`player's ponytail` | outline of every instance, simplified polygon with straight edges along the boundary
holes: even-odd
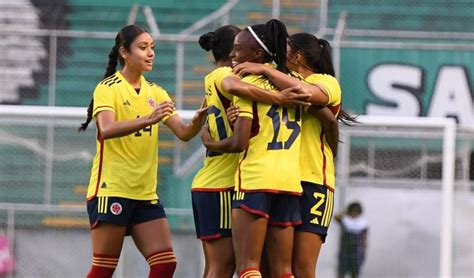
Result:
[[[89,124],[92,120],[92,112],[94,104],[94,101],[92,97],[91,100],[87,109],[87,117],[85,122],[81,124],[79,128],[78,129],[79,132],[85,131],[87,128]]]
[[[357,120],[357,116],[350,115],[349,113],[342,109],[342,106],[337,116],[337,120],[345,125],[350,126],[354,126],[354,124],[361,123]]]
[[[288,33],[286,27],[283,22],[276,19],[270,19],[265,25],[267,29],[267,35],[268,39],[273,55],[273,60],[276,64],[279,71],[286,73],[290,72],[289,71],[286,64],[287,50],[287,45]]]
[[[285,25],[280,21],[276,19],[271,19],[264,24],[260,24],[249,26],[246,29],[252,36],[258,44],[265,52],[264,62],[267,63],[273,62],[277,65],[277,69],[282,72],[287,73],[289,72],[286,65],[286,48],[288,36],[287,30]]]
[[[137,36],[147,31],[146,30],[136,25],[128,25],[123,28],[116,36],[115,40],[115,44],[109,54],[109,59],[108,63],[103,79],[115,74],[118,62],[123,66],[124,62],[123,58],[120,56],[119,51],[120,47],[124,47],[126,51],[130,51],[130,46]],[[92,98],[89,104],[87,111],[87,117],[85,122],[81,124],[77,131],[85,131],[92,120],[92,116],[94,103],[94,99]]]
[[[229,59],[230,52],[232,51],[233,43],[235,36],[241,31],[238,27],[231,25],[227,25],[220,27],[213,32],[209,32],[205,34],[201,35],[198,42],[202,49],[206,51],[212,50],[213,55],[216,62]]]
[[[293,54],[297,52],[301,53],[308,64],[308,65],[313,72],[323,74],[327,74],[335,77],[335,73],[331,53],[331,47],[328,41],[324,39],[319,39],[312,34],[304,33],[296,33],[298,34],[291,35],[288,43]],[[358,122],[356,116],[352,116],[341,108],[337,116],[338,121],[346,125],[350,126]]]
[[[331,51],[331,47],[328,41],[324,39],[319,39],[318,41],[321,47],[320,53],[320,64],[319,62],[320,67],[320,71],[321,73],[325,73],[335,77],[335,73],[333,64],[332,59]]]
[[[118,63],[119,51],[118,53],[119,46],[118,48],[116,44],[112,49],[108,56],[109,58],[108,64],[105,72],[103,78],[104,79],[112,75],[116,72],[116,68]]]
[[[112,75],[116,72],[116,68],[118,63],[118,49],[117,45],[115,45],[109,54],[109,59],[107,68],[103,78],[104,79]],[[92,97],[91,100],[87,109],[87,117],[85,122],[81,124],[78,130],[79,131],[85,131],[92,120],[92,115],[94,103],[94,99]]]
[[[302,54],[312,71],[317,73],[324,74],[328,74],[335,77],[335,73],[334,68],[332,61],[331,51],[331,47],[328,41],[324,39],[317,39],[314,35],[306,33],[298,33],[291,36],[288,42],[291,48],[291,51],[294,53],[298,52]]]

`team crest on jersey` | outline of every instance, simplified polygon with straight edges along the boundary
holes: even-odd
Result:
[[[151,108],[155,109],[156,105],[156,103],[154,99],[153,98],[149,98],[148,100],[148,104],[152,107]]]
[[[121,214],[122,210],[122,205],[120,203],[116,202],[112,203],[110,207],[110,212],[111,210],[112,214],[117,215]]]

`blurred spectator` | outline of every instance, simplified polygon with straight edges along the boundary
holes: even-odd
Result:
[[[352,278],[356,278],[359,276],[360,270],[365,258],[367,247],[368,225],[367,221],[362,216],[363,210],[361,204],[357,202],[353,202],[347,206],[346,212],[335,215],[335,219],[341,226],[340,247],[338,261],[338,278],[343,278],[346,274],[350,274]]]
[[[6,235],[0,234],[0,277],[1,277],[14,271],[14,268],[15,264],[14,259],[12,255],[10,241]]]

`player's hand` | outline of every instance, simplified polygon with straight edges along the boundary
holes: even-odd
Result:
[[[312,104],[308,101],[311,96],[311,94],[301,86],[295,86],[283,90],[278,93],[278,97],[279,103],[277,104],[284,106],[293,106],[298,105],[309,106]]]
[[[239,107],[232,104],[232,105],[227,108],[226,111],[227,117],[230,125],[233,126],[239,115]]]
[[[205,147],[208,147],[208,144],[213,141],[210,134],[209,129],[210,128],[206,125],[204,125],[201,130],[201,139]]]
[[[238,75],[242,77],[243,76],[250,74],[264,74],[267,66],[263,64],[257,63],[248,62],[244,62],[233,67],[233,73]]]
[[[149,115],[149,119],[152,125],[160,121],[165,117],[170,115],[175,111],[175,107],[173,102],[170,100],[166,100],[161,103],[155,107],[154,111]]]
[[[201,127],[204,125],[207,115],[208,105],[207,107],[206,99],[204,98],[199,109],[195,112],[195,114],[192,119],[192,123],[194,126],[198,126]]]

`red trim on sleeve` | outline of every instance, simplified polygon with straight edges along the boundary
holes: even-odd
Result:
[[[332,106],[326,106],[330,109],[334,116],[337,116],[339,114],[341,107],[341,106],[339,103],[338,105]]]
[[[97,106],[93,111],[95,112],[93,113],[94,115],[96,111],[100,108],[109,108],[113,111],[114,111],[114,107],[105,105],[101,106]]]

